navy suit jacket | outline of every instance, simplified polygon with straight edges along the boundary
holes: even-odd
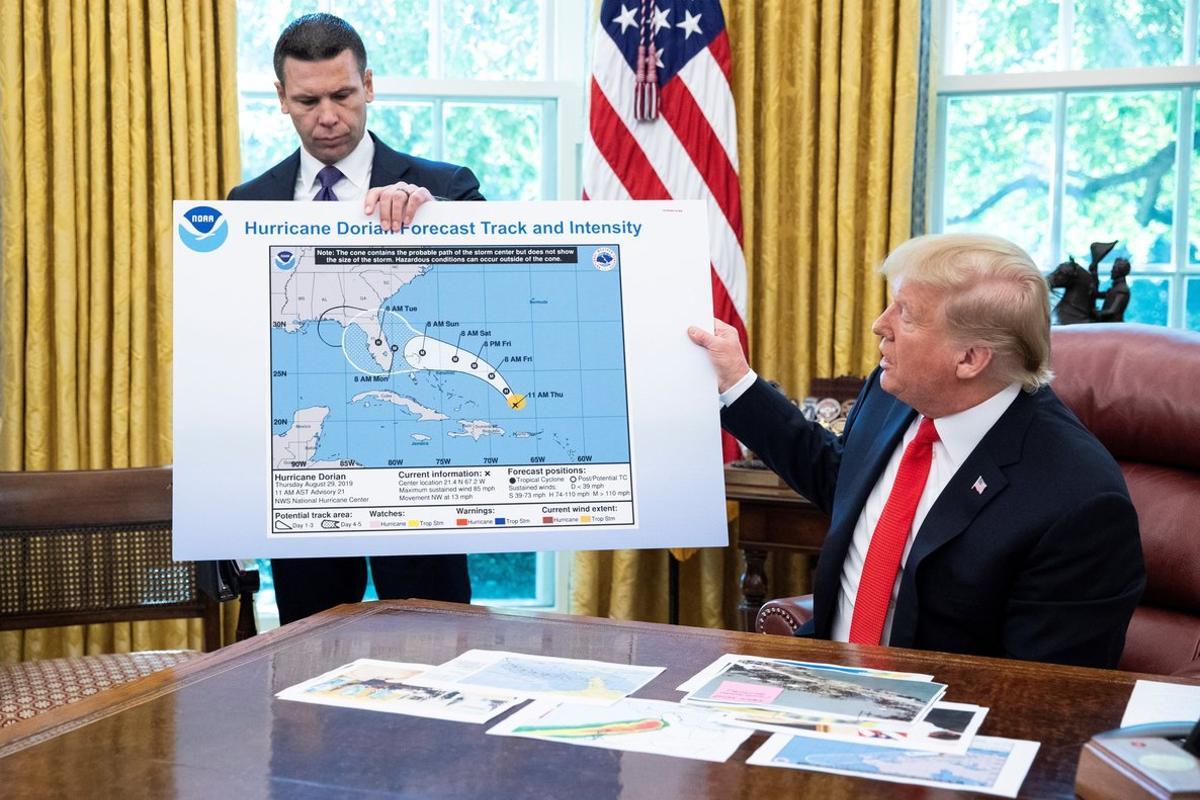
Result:
[[[483,200],[478,181],[469,168],[428,160],[400,153],[390,148],[372,133],[368,132],[374,141],[375,147],[370,184],[370,188],[386,186],[401,180],[426,188],[436,197],[445,200]],[[288,157],[259,176],[234,188],[229,194],[228,200],[293,200],[295,192],[295,185],[300,165],[300,153],[298,149]]]
[[[1136,516],[1122,474],[1112,457],[1047,387],[1033,393],[1021,392],[946,485],[917,532],[901,578],[889,645],[1111,668],[1119,660],[1128,623],[1146,582]],[[813,634],[829,638],[841,585],[841,574],[854,529],[867,498],[917,412],[881,389],[878,369],[868,380],[840,437],[804,419],[799,409],[760,379],[722,413],[722,424],[795,489],[832,516],[815,574]]]

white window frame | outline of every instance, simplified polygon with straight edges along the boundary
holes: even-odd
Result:
[[[1058,71],[993,74],[951,74],[946,32],[952,30],[955,0],[940,0],[935,7],[933,36],[940,53],[936,79],[937,111],[934,174],[930,224],[933,232],[942,232],[944,225],[943,193],[947,142],[947,112],[949,100],[970,96],[993,96],[1009,94],[1038,94],[1054,96],[1054,158],[1051,183],[1050,246],[1051,266],[1063,261],[1062,222],[1065,192],[1064,165],[1067,99],[1069,94],[1119,92],[1134,90],[1178,90],[1180,94],[1179,121],[1176,144],[1176,193],[1173,203],[1174,235],[1172,263],[1165,269],[1134,265],[1133,278],[1168,278],[1171,283],[1167,327],[1184,327],[1186,279],[1200,277],[1200,265],[1188,265],[1190,187],[1192,164],[1192,151],[1197,91],[1200,87],[1200,66],[1197,62],[1197,23],[1200,0],[1184,0],[1183,65],[1084,70],[1072,68],[1071,59],[1074,0],[1060,0],[1058,34]],[[1200,242],[1200,231],[1194,231],[1194,238]]]
[[[391,77],[374,72],[373,79],[376,100],[425,102],[432,106],[434,150],[428,157],[443,159],[443,110],[446,103],[465,102],[533,105],[541,108],[543,149],[541,155],[542,197],[548,200],[581,198],[582,186],[582,152],[586,129],[585,102],[590,74],[590,5],[587,1],[540,0],[542,41],[545,55],[545,79],[508,81],[448,79],[441,76],[442,63],[436,57],[430,60],[431,77],[422,79]],[[536,553],[536,598],[525,600],[495,600],[477,601],[482,605],[535,608],[561,612],[568,611],[572,551],[546,551]],[[238,75],[239,110],[250,101],[276,101],[275,74],[260,73]],[[442,0],[430,0],[430,53],[440,53]],[[316,10],[337,13],[332,0],[321,0]]]

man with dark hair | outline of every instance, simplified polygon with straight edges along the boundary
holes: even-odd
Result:
[[[300,17],[287,26],[278,38],[273,57],[273,67],[278,81],[284,82],[284,63],[287,57],[309,62],[333,59],[344,51],[349,51],[356,62],[360,75],[367,72],[367,57],[364,44],[354,28],[340,18],[330,14],[315,13]]]
[[[327,200],[360,201],[369,216],[378,208],[381,225],[394,231],[411,222],[419,206],[436,199],[483,200],[476,177],[465,167],[431,161],[396,152],[366,130],[366,106],[374,99],[373,84],[363,42],[352,26],[336,16],[321,13],[302,16],[287,26],[278,40],[274,54],[275,84],[282,112],[290,116],[302,144],[298,150],[256,178],[231,190],[229,200]],[[366,559],[350,558],[272,559],[272,568],[281,622],[285,624],[339,604],[361,601],[366,584]],[[470,602],[470,582],[465,555],[371,557],[371,569],[380,598],[415,598]]]

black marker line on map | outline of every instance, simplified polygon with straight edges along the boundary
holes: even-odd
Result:
[[[324,338],[321,332],[323,322],[335,320],[327,319],[327,315],[340,309],[346,309],[362,313],[366,313],[367,309],[346,305],[328,307],[317,319],[316,329],[321,342],[331,347],[338,349],[342,348],[340,332],[342,327],[339,323],[338,327],[339,333],[338,341],[335,343],[329,341]]]

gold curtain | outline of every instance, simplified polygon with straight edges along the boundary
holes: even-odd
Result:
[[[0,295],[0,470],[46,470],[130,467],[171,463],[172,199],[223,197],[238,178],[235,0],[76,0],[47,3],[37,0],[0,0],[0,244],[3,254]],[[0,663],[28,658],[161,648],[201,647],[200,620],[180,620],[0,633]],[[236,604],[226,605],[224,627],[233,632]]]
[[[886,305],[885,284],[874,271],[888,251],[909,237],[917,104],[920,0],[811,0],[765,3],[760,0],[725,0],[733,60],[732,91],[736,102],[745,250],[750,289],[749,332],[752,364],[760,374],[778,381],[793,395],[803,395],[812,376],[867,375],[878,359],[877,342],[869,326]],[[661,621],[666,619],[667,555],[661,551],[625,551],[575,555],[571,610],[593,615]],[[684,624],[736,627],[738,552],[733,548],[704,551],[681,565],[680,618]],[[798,559],[781,559],[768,557],[770,591],[777,596],[803,591],[806,570]]]

